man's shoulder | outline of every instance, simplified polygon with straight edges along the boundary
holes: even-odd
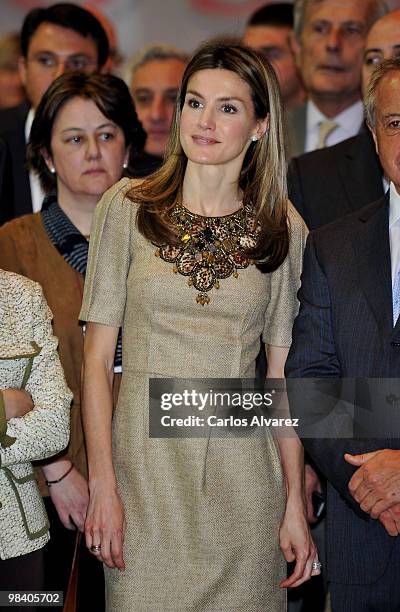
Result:
[[[384,208],[388,200],[387,194],[381,198],[361,208],[330,223],[312,231],[310,235],[315,243],[321,245],[327,245],[327,248],[331,248],[335,244],[339,244],[348,241],[350,237],[359,233],[360,225],[366,223]]]
[[[306,135],[307,102],[285,112],[284,115],[284,129],[285,133],[287,154],[289,159],[299,155],[304,152]]]
[[[307,104],[305,101],[303,104],[294,107],[290,109],[285,112],[285,117],[288,123],[294,123],[298,121],[305,121],[307,113]]]
[[[28,114],[30,108],[28,102],[24,102],[17,106],[11,108],[0,110],[0,135],[3,135],[15,130],[24,129],[26,118]]]
[[[291,166],[295,165],[302,170],[306,171],[310,168],[314,173],[317,166],[324,166],[327,170],[326,164],[346,157],[355,155],[360,150],[364,150],[365,146],[370,143],[370,136],[363,132],[330,147],[321,148],[301,155],[292,159],[291,162]]]

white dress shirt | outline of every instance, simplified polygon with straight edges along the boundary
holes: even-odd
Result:
[[[306,122],[306,128],[305,151],[308,152],[316,149],[319,138],[320,123],[327,120],[336,122],[339,126],[331,132],[327,138],[327,146],[332,146],[348,138],[355,136],[359,131],[363,122],[364,114],[363,104],[361,100],[357,102],[343,111],[338,116],[331,118],[326,118],[310,99],[307,103]]]
[[[33,213],[41,210],[42,205],[45,194],[41,187],[39,179],[37,175],[30,170],[29,176]],[[26,142],[28,142],[33,121],[34,117],[34,110],[32,107],[29,111],[25,124],[25,138]]]
[[[389,238],[390,242],[391,264],[392,287],[393,289],[394,280],[400,267],[400,195],[397,191],[392,181],[390,184],[390,195],[389,218]]]

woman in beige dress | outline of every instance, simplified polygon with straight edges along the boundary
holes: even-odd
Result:
[[[250,50],[237,44],[220,42],[201,47],[187,67],[180,90],[167,157],[162,169],[141,183],[124,179],[103,196],[95,213],[81,318],[88,322],[84,358],[84,426],[87,439],[90,500],[85,528],[87,545],[106,566],[107,604],[109,611],[281,612],[286,609],[285,587],[298,585],[320,570],[312,568],[318,557],[307,526],[302,487],[303,459],[301,445],[296,437],[274,440],[267,430],[264,437],[218,438],[210,432],[202,439],[149,439],[149,378],[253,378],[261,335],[268,351],[268,377],[281,378],[290,341],[306,231],[301,219],[287,202],[279,90],[274,71]],[[120,325],[123,329],[123,373],[117,409],[112,415],[111,387],[113,354]],[[296,561],[294,572],[286,579],[286,560]]]
[[[66,592],[74,550],[77,529],[83,531],[88,501],[87,468],[81,418],[80,377],[83,354],[83,334],[79,319],[88,254],[90,227],[96,205],[103,193],[120,179],[131,149],[139,151],[145,136],[137,119],[129,90],[123,80],[111,75],[65,73],[55,80],[45,93],[36,111],[30,135],[28,156],[32,169],[36,172],[46,196],[40,212],[19,217],[0,227],[0,267],[26,276],[40,283],[54,316],[54,330],[59,340],[59,353],[69,387],[73,393],[71,412],[71,439],[66,451],[43,463],[36,472],[51,526],[51,540],[44,553],[46,589]],[[104,610],[104,585],[102,567],[88,552],[82,541],[79,576],[78,609],[86,611],[90,605],[98,612]],[[114,389],[117,396],[121,367],[119,341],[114,366]]]

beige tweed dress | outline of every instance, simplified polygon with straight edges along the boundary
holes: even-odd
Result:
[[[292,324],[298,308],[296,297],[306,230],[298,215],[291,211],[291,243],[289,255],[282,266],[272,274],[262,274],[254,265],[240,271],[239,277],[223,279],[219,291],[213,290],[210,303],[205,306],[196,303],[196,291],[182,275],[173,273],[171,264],[155,256],[155,248],[138,231],[135,224],[136,206],[124,196],[132,185],[125,178],[106,193],[97,207],[91,237],[88,268],[81,316],[82,320],[123,327],[123,375],[118,403],[113,420],[113,456],[118,485],[125,509],[127,527],[124,545],[125,571],[106,569],[107,610],[118,612],[262,612],[285,612],[287,595],[278,587],[287,567],[278,546],[278,532],[284,508],[285,497],[279,453],[271,436],[256,438],[150,439],[148,433],[148,378],[230,378],[253,377],[260,335],[267,344],[285,347],[290,345]]]

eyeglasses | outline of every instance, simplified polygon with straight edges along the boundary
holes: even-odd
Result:
[[[56,55],[45,53],[39,54],[28,60],[30,62],[34,64],[39,68],[43,70],[53,71],[61,65],[63,66],[65,71],[76,71],[89,72],[93,70],[97,67],[97,63],[88,57],[83,55],[75,55],[67,57],[65,60],[60,60]]]

